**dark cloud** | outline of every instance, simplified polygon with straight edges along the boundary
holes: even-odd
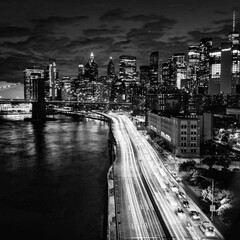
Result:
[[[25,27],[5,26],[7,27],[0,27],[1,38],[6,38],[17,37],[28,36],[32,34],[32,31],[29,29]]]
[[[121,30],[117,28],[107,29],[109,28],[98,28],[96,29],[87,29],[83,30],[83,32],[86,36],[91,37],[105,35],[114,35],[121,32]]]
[[[165,34],[165,30],[168,29],[172,28],[172,26],[177,23],[174,19],[170,19],[166,18],[163,16],[159,16],[157,20],[155,21],[144,24],[143,26],[139,28],[135,28],[131,30],[127,33],[127,40],[129,40],[133,41],[137,48],[138,47],[142,46],[140,47],[146,46],[151,47],[151,45],[155,45],[154,42],[157,42],[159,38],[163,36]]]
[[[46,26],[53,25],[64,25],[75,24],[84,21],[88,20],[88,16],[80,16],[68,17],[56,16],[52,16],[47,18],[41,19],[34,19],[30,21],[34,23],[37,25],[48,25]]]
[[[215,24],[232,24],[232,21],[234,20],[230,19],[224,19],[220,20],[216,20],[212,22]]]
[[[116,8],[118,9],[111,10],[102,15],[100,18],[101,21],[106,21],[110,22],[114,21],[121,20],[126,16],[124,15],[128,12],[120,8]]]
[[[11,56],[5,57],[0,58],[0,68],[1,76],[0,80],[6,80],[11,79],[12,82],[16,82],[23,81],[23,70],[29,67],[38,66],[42,67],[46,67],[40,63],[48,60],[46,59],[42,59],[38,57],[32,55],[30,59],[28,54],[21,54],[13,53]]]
[[[128,17],[124,18],[125,20],[129,20],[143,22],[147,23],[145,22],[157,21],[159,19],[163,19],[163,17],[162,16],[154,15],[145,15],[141,14],[139,15],[135,15]]]
[[[224,15],[225,15],[229,14],[225,11],[220,11],[218,10],[214,12],[217,14]]]
[[[50,37],[42,35],[43,36],[33,36],[29,38],[25,41],[18,42],[16,43],[8,42],[4,42],[1,46],[5,48],[5,51],[12,52],[20,52],[24,53],[29,54],[29,59],[30,59],[35,56],[39,56],[46,55],[55,54],[55,55],[61,52],[61,48],[62,48],[69,43],[69,39],[65,38],[60,38]]]

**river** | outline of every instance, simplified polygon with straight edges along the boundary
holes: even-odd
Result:
[[[76,240],[100,240],[105,239],[104,231],[107,195],[106,175],[110,165],[108,149],[108,137],[109,127],[107,123],[95,120],[81,120],[59,115],[57,121],[49,121],[41,125],[34,125],[30,122],[24,121],[17,117],[11,116],[1,116],[0,123],[0,230],[1,239],[36,239],[53,240],[57,239]]]

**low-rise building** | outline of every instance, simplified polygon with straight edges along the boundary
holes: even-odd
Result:
[[[200,143],[204,140],[208,140],[212,138],[212,129],[208,129],[212,127],[212,120],[211,113],[205,113],[200,116],[197,115],[193,117],[176,117],[170,116],[172,117],[161,116],[153,113],[149,113],[148,118],[148,130],[152,131],[164,141],[175,155],[179,157],[200,157]],[[206,135],[205,131],[211,132]]]

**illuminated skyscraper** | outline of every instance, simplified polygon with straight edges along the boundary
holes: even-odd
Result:
[[[93,52],[91,52],[90,57],[88,62],[85,66],[85,71],[84,78],[91,82],[94,81],[96,81],[98,78],[98,66],[95,61],[94,59],[94,55]]]
[[[176,88],[177,83],[176,82],[176,64],[172,57],[170,57],[167,62],[163,63],[162,64],[162,78],[163,86],[164,86],[166,90],[168,90]]]
[[[197,72],[198,72],[200,60],[200,50],[199,45],[191,45],[189,46],[188,55],[188,65],[187,76],[189,80],[190,78],[190,89],[194,91],[195,90],[196,92],[198,85]]]
[[[235,11],[233,13],[233,30],[229,33],[228,38],[229,42],[233,43],[232,44],[232,46],[239,46],[239,32],[237,32],[235,28],[236,26]]]
[[[228,38],[228,42],[226,43],[222,43],[221,48],[222,55],[221,58],[221,86],[220,91],[224,93],[225,94],[233,94],[240,93],[240,53],[239,36],[239,32],[236,31],[235,26],[235,11],[233,14],[233,30],[229,33]]]
[[[228,38],[230,43],[231,41],[232,45],[232,76],[233,86],[235,85],[236,87],[233,93],[236,94],[240,94],[240,53],[239,36],[239,32],[236,31],[235,26],[235,12],[233,12],[233,31],[229,33]]]
[[[185,81],[187,77],[187,74],[186,57],[184,53],[177,53],[173,55],[173,60],[175,64],[174,64],[176,69],[175,70],[176,74],[175,72],[176,81],[175,79],[177,89],[181,89],[182,87],[182,82],[183,78]]]
[[[215,95],[220,93],[220,86],[221,68],[221,49],[219,48],[212,48],[214,49],[210,50],[209,56],[210,56],[209,62],[210,68],[210,77],[208,87],[208,94],[211,95]]]
[[[112,58],[111,56],[107,67],[107,74],[110,79],[113,79],[115,76],[115,67],[114,63],[112,59]]]
[[[83,64],[79,64],[78,67],[78,77],[79,81],[83,80],[83,77],[85,72],[84,65]]]
[[[129,82],[135,82],[137,79],[136,62],[136,58],[135,56],[123,55],[119,57],[119,77],[122,81]]]
[[[158,72],[159,56],[159,52],[157,51],[155,51],[150,54],[150,84],[151,86],[158,85],[159,83],[158,76]]]
[[[208,85],[210,77],[210,54],[209,56],[210,51],[212,48],[212,38],[202,38],[200,41],[200,46],[199,44],[200,50],[200,62],[198,72],[199,83],[198,86],[198,92],[203,94],[204,92],[205,94],[207,93]]]

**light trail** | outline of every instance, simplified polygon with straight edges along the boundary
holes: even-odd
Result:
[[[120,153],[120,158],[116,164],[120,167],[121,183],[123,189],[121,193],[123,201],[128,205],[127,209],[125,209],[125,205],[123,202],[121,205],[121,210],[122,212],[130,210],[130,214],[121,214],[121,223],[124,221],[131,223],[131,224],[127,230],[120,224],[120,228],[122,239],[126,238],[151,239],[167,239],[158,219],[148,195],[143,184],[141,176],[139,172],[139,167],[137,164],[136,154],[131,142],[129,135],[126,130],[126,126],[122,119],[118,117],[112,117],[113,123],[113,133],[117,142]]]

